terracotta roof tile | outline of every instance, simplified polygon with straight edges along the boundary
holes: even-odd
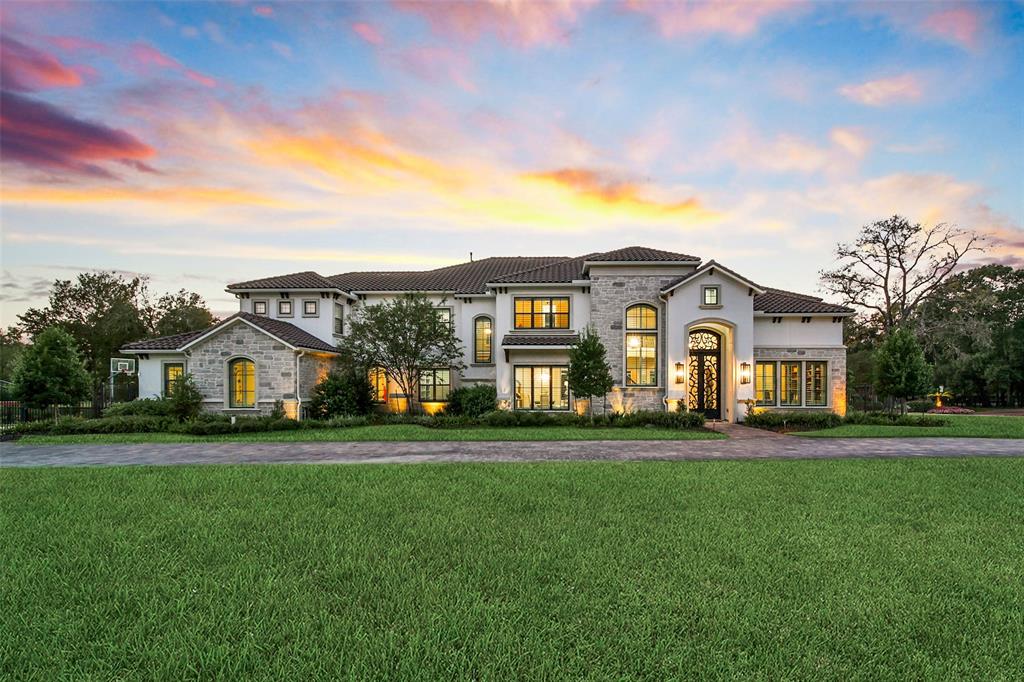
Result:
[[[687,261],[700,262],[701,258],[685,254],[638,246],[630,246],[610,251],[588,255],[587,260],[595,262],[662,262]]]
[[[777,289],[768,288],[766,293],[755,296],[753,305],[755,311],[771,314],[797,314],[801,313],[814,314],[826,313],[847,314],[856,312],[852,309],[844,306],[824,302],[821,298]]]
[[[261,289],[336,289],[336,285],[328,279],[312,271],[300,272],[230,284],[226,288],[230,290]]]
[[[571,346],[578,342],[579,338],[578,334],[556,335],[540,335],[515,334],[511,335],[505,335],[502,340],[502,347],[531,346],[550,346],[554,347],[565,346]]]
[[[179,350],[201,336],[226,326],[239,318],[251,323],[262,330],[297,348],[325,352],[338,352],[336,347],[325,342],[292,324],[287,322],[244,312],[239,312],[204,330],[162,337],[130,343],[122,346],[121,350],[143,351],[154,350]]]

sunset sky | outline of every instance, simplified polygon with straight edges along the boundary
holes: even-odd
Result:
[[[984,259],[1024,266],[1024,11],[1022,3],[772,3],[741,4],[568,2],[445,3],[3,3],[0,7],[3,298],[0,322],[11,325],[26,307],[43,303],[51,280],[94,268],[149,274],[157,292],[184,287],[201,292],[218,315],[237,308],[223,288],[228,282],[303,270],[329,275],[350,270],[427,268],[495,255],[572,255],[636,244],[713,258],[763,284],[813,293],[836,241],[852,239],[862,223],[900,213],[924,222],[947,221],[994,235]]]

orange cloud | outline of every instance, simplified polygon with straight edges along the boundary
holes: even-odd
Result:
[[[573,27],[582,13],[594,4],[593,0],[478,0],[474,2],[453,2],[449,3],[410,1],[403,1],[393,3],[398,9],[419,15],[426,19],[434,32],[445,37],[474,42],[489,34],[495,35],[504,43],[521,47],[567,43]]]
[[[859,159],[864,157],[867,153],[871,145],[870,141],[863,133],[856,129],[852,128],[835,128],[830,131],[830,140],[836,145],[851,155]]]
[[[924,86],[914,74],[904,74],[899,76],[869,81],[854,85],[846,85],[839,88],[839,93],[848,99],[867,106],[879,107],[906,102],[915,102],[921,99],[924,93]]]
[[[566,189],[584,199],[608,207],[617,207],[632,212],[644,215],[693,215],[704,212],[697,198],[691,197],[679,202],[661,202],[642,196],[639,187],[632,183],[612,178],[598,171],[580,168],[566,168],[557,170],[522,174],[523,179],[545,183]]]
[[[153,188],[131,187],[85,187],[75,188],[56,186],[39,185],[22,187],[5,187],[0,195],[0,200],[5,203],[76,204],[115,202],[137,202],[162,203],[183,206],[191,204],[206,205],[245,205],[269,207],[285,207],[286,202],[264,195],[241,189],[188,186]]]
[[[77,87],[83,83],[80,73],[62,63],[55,57],[5,35],[0,37],[0,81],[5,89],[26,92],[55,87]]]
[[[659,32],[667,39],[685,35],[723,34],[735,37],[742,37],[755,33],[762,23],[772,18],[798,9],[802,5],[788,0],[766,0],[759,2],[720,1],[714,2],[683,0],[676,2],[654,2],[643,0],[630,0],[626,6],[628,10],[649,16],[655,23]]]
[[[364,22],[357,22],[352,25],[353,31],[368,43],[378,46],[383,44],[384,40],[381,34],[371,25]]]

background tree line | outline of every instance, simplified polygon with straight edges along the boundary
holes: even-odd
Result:
[[[863,227],[855,243],[836,246],[837,267],[821,272],[823,287],[836,298],[862,312],[846,321],[845,336],[848,349],[848,390],[851,406],[859,407],[873,396],[903,398],[922,397],[942,386],[953,394],[954,403],[987,406],[1024,406],[1024,270],[1006,265],[992,264],[969,267],[966,260],[973,254],[982,252],[987,243],[985,237],[941,223],[927,228],[898,215]],[[924,365],[911,371],[919,352]]]

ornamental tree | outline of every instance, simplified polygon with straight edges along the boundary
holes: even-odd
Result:
[[[27,347],[21,354],[13,374],[13,396],[27,407],[44,408],[53,405],[66,405],[80,402],[88,397],[91,382],[72,336],[60,328],[52,327],[43,331],[36,336],[32,345]]]
[[[413,397],[417,395],[421,370],[433,368],[462,370],[464,349],[450,321],[442,318],[438,307],[423,294],[407,294],[381,303],[362,307],[352,316],[344,345],[357,365],[368,368],[379,367],[407,396],[406,411],[411,413]]]
[[[923,394],[929,388],[932,373],[920,346],[911,332],[906,328],[896,330],[880,345],[875,357],[875,387],[879,394],[901,400],[901,415],[907,412],[907,400]]]
[[[587,327],[580,336],[579,341],[569,349],[569,359],[568,382],[570,389],[576,397],[588,400],[588,413],[593,418],[592,397],[606,395],[612,388],[614,383],[609,365],[606,358],[606,349],[592,327]]]

